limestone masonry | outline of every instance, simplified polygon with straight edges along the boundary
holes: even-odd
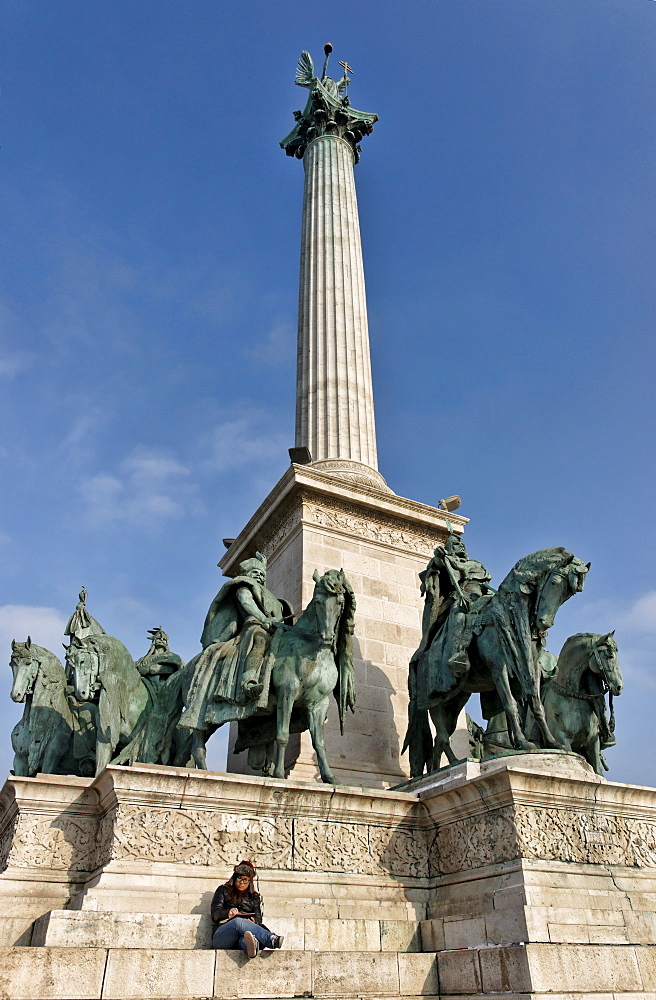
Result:
[[[295,628],[334,661],[355,669],[355,714],[346,716],[343,736],[333,706],[326,725],[326,753],[339,785],[317,782],[317,768],[307,732],[287,743],[278,731],[276,771],[288,779],[252,776],[244,754],[234,754],[236,723],[233,722],[226,774],[203,771],[204,743],[175,745],[165,715],[138,705],[128,749],[148,737],[161,757],[128,755],[103,768],[98,747],[88,746],[88,771],[10,776],[0,792],[0,1000],[203,1000],[203,998],[332,998],[332,1000],[653,1000],[656,997],[656,790],[610,782],[601,773],[601,750],[614,744],[612,711],[606,718],[605,696],[622,691],[613,637],[582,633],[584,653],[576,654],[579,680],[591,661],[596,671],[593,691],[568,690],[563,681],[559,696],[578,700],[596,741],[594,766],[567,749],[533,750],[532,736],[509,742],[507,705],[485,716],[498,719],[493,754],[473,760],[462,699],[436,750],[430,730],[413,771],[400,752],[408,721],[408,663],[414,670],[446,620],[463,648],[454,641],[437,665],[446,667],[439,678],[416,671],[432,712],[443,692],[490,694],[494,686],[466,660],[474,633],[494,624],[497,647],[524,646],[526,676],[535,683],[517,726],[544,715],[540,701],[542,664],[552,678],[558,661],[543,645],[559,604],[581,590],[589,567],[562,548],[533,554],[553,557],[554,569],[525,569],[505,606],[489,584],[484,565],[468,559],[461,536],[467,519],[457,514],[396,496],[378,471],[365,287],[353,167],[378,116],[350,108],[346,62],[338,82],[327,75],[330,44],[320,78],[308,53],[302,53],[296,82],[310,91],[305,109],[281,145],[305,170],[299,295],[296,443],[292,463],[219,561],[224,575],[242,580],[243,618],[224,623],[222,602],[239,580],[226,582],[204,631],[217,630],[192,662],[222,678],[247,626],[250,635],[238,652],[254,659]],[[70,713],[79,744],[93,724],[103,650],[121,648],[122,659],[102,664],[117,687],[113,663],[122,663],[145,699],[174,687],[182,718],[185,668],[161,628],[153,630],[150,654],[134,665],[128,650],[105,632],[86,610],[86,590],[67,628],[70,644],[66,672],[55,655],[41,650],[61,690],[61,704],[74,691],[78,715]],[[251,961],[240,951],[211,951],[210,898],[240,859],[253,859],[264,901],[264,920],[286,943]],[[341,628],[314,610],[315,629],[293,622],[284,599],[297,614],[308,605],[324,574],[333,573],[332,605],[357,610]],[[263,699],[261,715],[271,712],[268,690],[253,677],[222,704],[244,709],[221,718],[242,719]],[[453,566],[478,567],[479,583],[464,594]],[[12,665],[38,662],[31,642],[14,644]],[[195,761],[198,768],[142,764],[138,760]],[[81,694],[70,682],[72,663],[87,687]],[[520,672],[502,673],[509,699]],[[440,768],[443,749],[459,763]],[[265,617],[263,592],[277,609]],[[309,652],[293,662],[316,665]]]

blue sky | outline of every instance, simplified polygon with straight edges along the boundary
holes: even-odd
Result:
[[[195,654],[206,609],[220,584],[221,537],[234,536],[285,469],[293,436],[295,332],[303,166],[278,149],[305,97],[293,84],[297,55],[307,47],[319,63],[325,40],[354,67],[350,97],[355,107],[381,116],[356,171],[366,271],[381,470],[396,493],[430,504],[453,492],[462,495],[470,554],[487,564],[497,584],[519,557],[542,547],[561,544],[592,565],[585,591],[562,608],[549,640],[554,653],[574,631],[616,631],[627,688],[616,704],[619,746],[608,753],[612,779],[653,785],[656,776],[648,746],[655,689],[656,585],[654,578],[654,321],[656,5],[649,0],[444,0],[334,4],[157,0],[41,3],[5,0],[2,10],[0,361],[2,490],[0,496],[0,642],[8,661],[10,639],[32,638],[56,651],[83,582],[92,614],[138,656],[147,649],[146,629],[161,624],[184,659]],[[8,732],[22,711],[9,700],[9,668],[0,685],[0,772],[12,766]],[[222,766],[222,741],[213,739],[209,762]]]

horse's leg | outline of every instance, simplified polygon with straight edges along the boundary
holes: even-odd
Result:
[[[285,753],[289,739],[290,722],[294,703],[296,699],[300,685],[299,679],[288,670],[284,679],[282,686],[277,688],[277,717],[276,740],[276,759],[274,773],[274,777],[285,779]]]
[[[551,731],[547,722],[540,695],[536,690],[531,698],[531,707],[533,715],[542,736],[542,742],[544,747],[554,749],[566,749],[563,745],[556,740]]]
[[[206,745],[205,731],[198,729],[192,729],[192,736],[191,756],[197,769],[207,770],[206,752],[205,743]]]
[[[13,774],[20,777],[29,776],[28,766],[26,757],[16,754],[15,753],[13,768]]]
[[[508,721],[508,728],[511,744],[516,749],[524,751],[536,749],[535,745],[526,738],[522,728],[517,704],[512,693],[506,665],[503,663],[501,667],[495,666],[493,673],[494,681]]]
[[[109,764],[113,754],[113,749],[110,741],[103,739],[99,733],[99,736],[96,747],[96,777]]]
[[[600,739],[598,730],[591,740],[584,745],[581,749],[582,754],[587,761],[598,775],[602,775],[604,771],[602,760]]]
[[[48,743],[42,758],[42,772],[48,774],[55,774],[58,766],[65,756],[71,739],[71,732],[60,732],[52,739]]]
[[[563,698],[549,686],[546,691],[543,706],[550,731],[558,743],[558,748],[570,751],[573,749],[573,743],[574,735],[578,729],[578,719],[569,719],[575,724],[568,729],[565,722],[567,716],[563,709],[567,707],[563,703]]]
[[[263,775],[270,777],[274,775],[275,765],[275,756],[276,744],[274,740],[266,745],[265,752],[265,762],[262,768]]]
[[[306,708],[310,732],[313,746],[316,754],[321,778],[324,783],[337,784],[331,770],[326,756],[324,730],[329,704],[329,696],[327,695],[320,701]]]
[[[447,711],[444,703],[440,703],[430,707],[429,711],[435,730],[433,754],[431,765],[431,770],[436,770],[439,768],[442,754],[445,754],[450,765],[458,764],[458,759],[455,755],[450,745],[450,737],[449,728],[447,722]]]

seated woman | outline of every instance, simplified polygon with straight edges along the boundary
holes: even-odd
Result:
[[[211,906],[211,914],[215,927],[212,940],[212,947],[216,949],[233,949],[237,947],[245,951],[250,959],[258,955],[260,948],[280,948],[283,943],[283,936],[274,934],[262,924],[261,897],[254,887],[255,868],[250,861],[241,861],[234,869],[233,875],[226,883],[219,886],[214,895]]]

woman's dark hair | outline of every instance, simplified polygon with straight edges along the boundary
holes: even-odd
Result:
[[[243,865],[239,864],[236,868],[232,876],[224,885],[228,899],[233,904],[238,905],[245,895],[250,895],[256,900],[260,900],[260,894],[255,890],[254,883],[254,868],[250,865]],[[249,886],[243,891],[239,890],[236,883],[239,877],[249,877]]]

